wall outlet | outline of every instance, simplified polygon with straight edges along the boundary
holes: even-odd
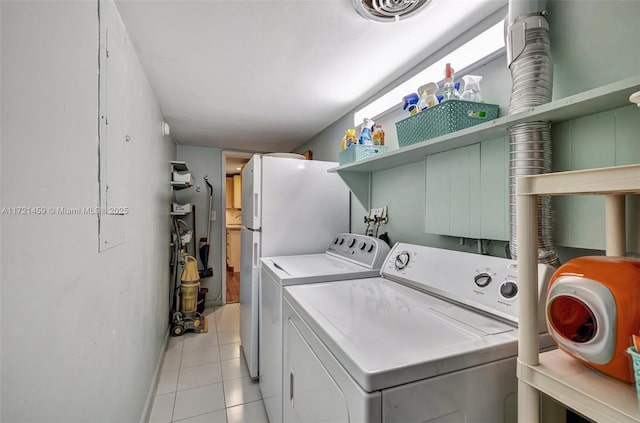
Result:
[[[210,212],[210,220],[212,221],[216,221],[216,211],[214,210]]]

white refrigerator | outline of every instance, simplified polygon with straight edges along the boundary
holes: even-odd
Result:
[[[240,332],[242,349],[252,378],[259,378],[258,347],[259,325],[260,271],[259,266],[261,257],[316,253],[323,253],[335,235],[349,231],[349,191],[346,185],[336,173],[328,173],[327,170],[338,165],[334,162],[314,161],[255,154],[242,171],[242,211],[240,283]]]

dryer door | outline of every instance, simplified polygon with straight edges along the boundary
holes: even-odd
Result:
[[[288,319],[286,326],[286,340],[287,338],[285,362],[283,421],[287,423],[292,422],[321,422],[344,423],[349,422],[349,414],[346,401],[341,390],[311,349],[293,323]]]

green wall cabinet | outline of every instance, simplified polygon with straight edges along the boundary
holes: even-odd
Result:
[[[508,145],[505,137],[435,154],[426,156],[426,195],[425,232],[456,237],[504,240],[508,239],[507,214]]]
[[[625,107],[586,116],[557,124],[552,127],[553,151],[553,171],[579,170],[640,163],[640,108],[631,105]],[[605,235],[604,226],[605,212],[604,199],[599,196],[562,196],[553,198],[555,217],[555,241],[558,245],[601,250],[605,248]],[[627,226],[630,230],[627,242],[627,251],[640,252],[638,229],[638,196],[629,195],[627,199]]]

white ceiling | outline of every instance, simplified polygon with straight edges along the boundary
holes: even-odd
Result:
[[[397,23],[378,23],[367,21],[355,12],[350,0],[145,0],[116,0],[122,18],[176,141],[180,144],[252,151],[287,152],[299,146],[474,24],[506,4],[506,0],[438,0],[414,17]]]

